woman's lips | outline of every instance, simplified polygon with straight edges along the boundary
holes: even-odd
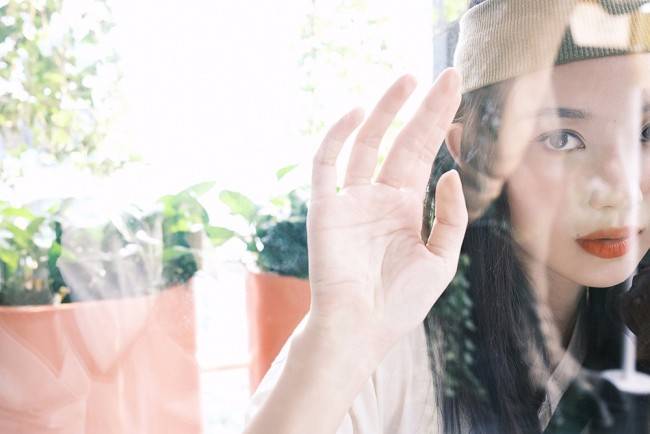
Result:
[[[582,249],[595,256],[606,259],[611,259],[623,256],[629,252],[631,238],[635,233],[634,229],[630,227],[623,227],[621,228],[610,228],[596,231],[589,234],[576,240]],[[637,233],[643,232],[643,230],[639,230]]]

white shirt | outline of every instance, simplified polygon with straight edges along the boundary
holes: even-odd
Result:
[[[431,370],[429,364],[424,327],[422,325],[403,338],[391,349],[355,399],[336,432],[338,434],[443,434],[442,418],[436,405]],[[577,368],[584,358],[585,347],[583,314],[579,312],[568,348],[549,380],[549,391],[538,413],[542,427],[546,427],[562,395],[577,374]],[[246,415],[247,422],[258,410],[277,381],[283,368],[292,339],[292,335],[282,349],[250,400]],[[463,432],[469,432],[467,421],[461,421]]]

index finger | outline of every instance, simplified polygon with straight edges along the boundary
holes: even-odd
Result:
[[[429,173],[420,166],[424,163],[430,170],[434,157],[460,103],[460,75],[454,68],[449,68],[440,75],[427,95],[416,113],[399,134],[389,152],[377,177],[377,182],[397,188],[406,187],[420,191],[427,182]]]

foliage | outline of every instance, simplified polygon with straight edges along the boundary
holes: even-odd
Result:
[[[295,189],[286,194],[275,197],[270,201],[272,207],[265,209],[241,193],[225,190],[220,193],[220,199],[230,210],[231,214],[241,217],[246,223],[246,229],[238,231],[222,227],[213,227],[209,234],[213,242],[218,245],[234,238],[241,240],[246,246],[246,250],[252,255],[254,263],[260,271],[269,272],[306,279],[308,274],[307,233],[306,227],[307,209],[306,195],[304,189]],[[276,174],[278,180],[295,168],[295,166],[289,166],[279,170]]]
[[[394,71],[404,58],[405,53],[395,42],[390,8],[385,8],[379,3],[363,0],[339,0],[335,2],[325,3],[312,2],[300,31],[300,37],[298,65],[301,77],[300,85],[304,99],[302,103],[308,108],[297,122],[301,127],[300,133],[311,142],[319,139],[327,125],[326,120],[338,115],[338,110],[331,109],[337,104],[348,99],[353,94],[356,100],[375,96],[367,92],[367,82],[387,79],[394,76]],[[392,127],[388,134],[393,134]],[[395,127],[400,125],[396,120]]]
[[[444,11],[445,21],[448,23],[453,21],[459,19],[462,14],[467,8],[468,2],[470,0],[444,0]]]
[[[256,234],[264,248],[258,254],[257,264],[264,271],[306,279],[308,274],[307,233],[306,227],[307,209],[306,203],[293,190],[288,196],[291,206],[291,213],[287,219],[267,219],[257,227]]]
[[[486,392],[474,373],[475,355],[476,347],[471,338],[476,330],[472,317],[473,302],[469,294],[469,282],[466,276],[470,263],[470,257],[462,253],[459,260],[458,270],[452,281],[442,297],[436,302],[436,309],[439,309],[441,320],[445,325],[444,341],[443,345],[444,351],[444,365],[446,374],[444,378],[444,394],[453,398],[461,387],[465,387],[475,391],[480,397],[487,397]]]
[[[116,162],[94,161],[92,157],[104,135],[109,118],[101,113],[101,107],[114,91],[120,75],[116,65],[117,58],[113,49],[103,41],[113,25],[106,0],[94,0],[83,3],[66,3],[62,0],[43,0],[35,1],[5,0],[0,2],[0,131],[3,145],[12,157],[18,158],[29,148],[56,161],[72,158],[98,171],[110,170],[122,164]]]
[[[45,214],[38,214],[25,207],[15,207],[6,202],[0,202],[0,305],[47,304],[63,300],[67,296],[62,277],[56,265],[57,261],[61,254],[61,226],[54,220],[59,204],[55,205]]]
[[[72,228],[62,224],[65,208],[61,202],[40,215],[27,206],[15,207],[0,201],[0,305],[25,305],[50,304],[141,295],[187,282],[201,267],[202,235],[211,231],[207,212],[198,200],[200,196],[212,188],[214,183],[201,183],[174,194],[166,195],[157,200],[155,207],[148,211],[134,205],[122,210],[101,226],[88,228]],[[64,282],[63,268],[82,283],[75,287],[74,282]],[[83,293],[72,291],[83,286]]]
[[[209,217],[207,212],[198,200],[201,195],[213,188],[214,183],[208,182],[196,185],[173,195],[166,195],[159,200],[162,205],[163,261],[163,286],[170,286],[188,281],[200,268],[200,242],[202,234],[210,232]]]

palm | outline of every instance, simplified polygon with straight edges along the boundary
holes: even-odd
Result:
[[[369,137],[374,137],[377,143],[392,118],[388,113],[394,114],[408,96],[400,80],[390,89],[357,137],[343,189],[336,194],[331,181],[336,179],[334,162],[346,135],[356,126],[347,116],[331,129],[315,158],[312,196],[308,216],[308,230],[310,281],[313,293],[312,314],[327,321],[364,322],[373,324],[378,332],[400,335],[420,322],[452,278],[457,265],[459,249],[467,217],[458,183],[446,174],[441,180],[435,205],[445,209],[446,221],[436,223],[429,243],[425,244],[420,237],[423,198],[433,158],[458,104],[458,93],[442,77],[427,98],[442,99],[435,110],[429,100],[401,133],[383,165],[376,182],[370,181],[376,158],[376,144]]]
[[[411,274],[408,270],[422,262],[430,254],[420,240],[418,223],[421,217],[417,212],[419,204],[414,194],[378,184],[350,188],[332,200],[312,203],[310,213],[318,217],[316,222],[310,229],[310,258],[314,258],[310,265],[310,279],[315,287],[323,289],[317,297],[332,300],[327,304],[339,307],[352,303],[360,303],[365,312],[379,315],[396,302],[400,291],[410,291],[399,281],[408,275],[416,281],[424,277]],[[402,302],[414,299],[405,292]],[[351,293],[350,288],[359,290]]]

